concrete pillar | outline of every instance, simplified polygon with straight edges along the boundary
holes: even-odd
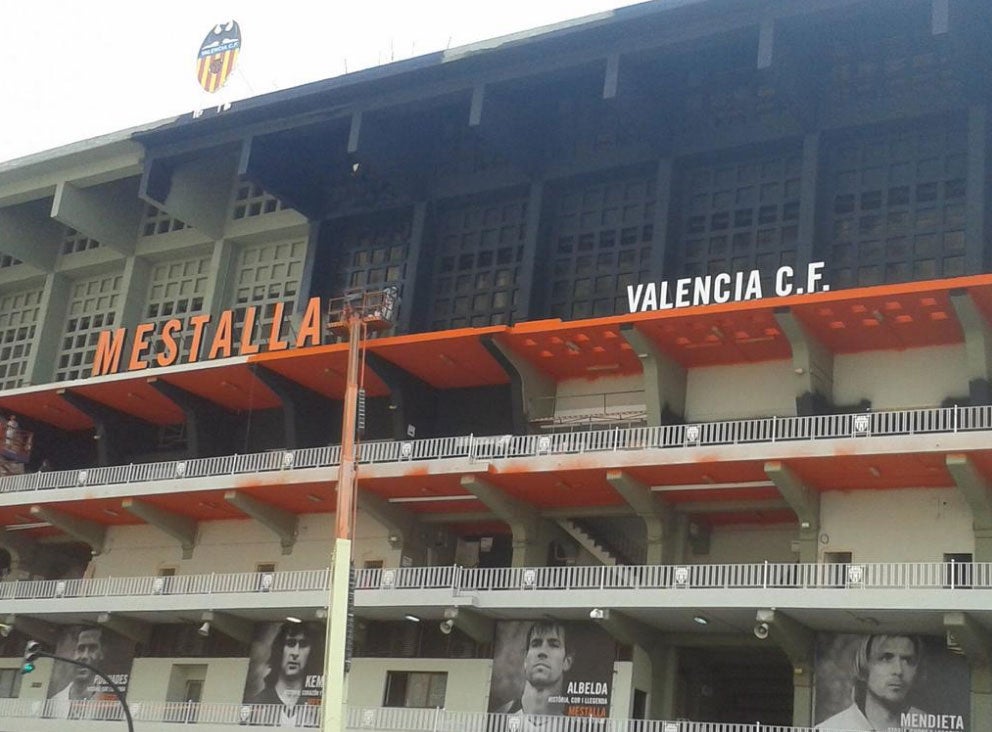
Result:
[[[555,413],[555,398],[558,383],[524,358],[515,353],[511,349],[490,336],[484,336],[481,340],[482,344],[509,376],[511,384],[511,405],[514,434],[525,434],[529,432],[531,423],[537,420],[553,418]]]
[[[25,384],[30,385],[48,383],[53,380],[63,332],[66,323],[67,307],[70,294],[71,282],[63,275],[52,272],[47,275],[41,299],[34,346],[27,362]]]
[[[971,404],[992,404],[992,385],[990,385],[990,376],[992,361],[992,332],[986,319],[969,293],[963,290],[951,292],[951,301],[964,333],[969,394]]]
[[[756,623],[765,629],[768,638],[779,646],[790,660],[793,670],[794,697],[793,726],[806,727],[812,726],[814,635],[811,630],[791,617],[775,609],[759,609],[756,614]]]
[[[765,462],[764,469],[770,480],[775,484],[783,498],[795,513],[799,521],[799,562],[814,563],[818,560],[818,540],[820,524],[820,497],[818,491],[805,484],[789,467],[777,461]]]
[[[682,421],[685,409],[686,389],[686,369],[665,354],[647,337],[630,324],[621,325],[620,333],[635,351],[642,365],[648,427]]]
[[[959,490],[967,502],[972,511],[975,542],[973,557],[974,562],[992,562],[992,485],[977,469],[967,454],[948,454],[945,459],[945,463]]]
[[[648,700],[648,718],[668,720],[675,717],[675,694],[678,670],[678,662],[677,649],[670,645],[657,642],[646,650],[651,662],[651,687]]]
[[[471,493],[475,495],[501,520],[509,524],[512,534],[512,567],[530,567],[546,565],[548,546],[554,531],[539,514],[535,508],[505,494],[500,488],[477,476],[470,475],[461,477],[461,485]]]
[[[676,649],[665,641],[657,629],[615,610],[604,610],[602,617],[595,619],[597,623],[621,644],[641,647],[649,657],[651,664],[651,687],[649,695],[648,714],[649,719],[672,719],[674,714],[675,694],[675,687],[677,679],[677,656]]]
[[[669,553],[666,544],[671,542],[670,515],[663,504],[655,497],[650,488],[622,471],[607,471],[607,480],[634,511],[637,516],[644,522],[646,531],[645,564],[656,565],[665,563]]]
[[[833,353],[804,328],[789,309],[784,308],[775,311],[775,318],[791,345],[794,377],[793,382],[797,416],[805,416],[824,413],[833,403]]]
[[[971,673],[971,730],[988,730],[992,724],[992,633],[967,613],[955,611],[944,613],[944,626],[949,636],[961,648],[968,660]]]

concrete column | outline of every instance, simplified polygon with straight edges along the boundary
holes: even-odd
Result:
[[[461,477],[461,485],[471,493],[475,495],[500,519],[510,525],[513,546],[512,559],[512,567],[526,567],[545,566],[550,532],[544,521],[533,507],[507,495],[499,488],[477,476],[470,475]]]
[[[167,511],[148,502],[126,497],[122,502],[122,508],[137,517],[178,541],[181,547],[183,559],[191,559],[196,541],[198,530],[197,520],[182,515]]]
[[[970,108],[968,116],[967,181],[965,264],[965,273],[976,274],[985,271],[985,246],[988,220],[986,195],[987,187],[988,125],[987,108],[983,105],[976,105]]]
[[[646,650],[651,662],[651,688],[648,701],[648,718],[653,719],[673,720],[675,713],[675,694],[678,670],[678,660],[677,649],[672,646],[656,642],[652,647]]]
[[[299,517],[295,514],[259,500],[238,490],[231,490],[224,493],[224,500],[264,526],[279,538],[283,555],[291,554],[299,532]]]
[[[103,552],[106,538],[106,526],[89,520],[80,518],[46,506],[34,505],[30,507],[30,514],[50,523],[75,539],[88,545],[95,556]]]
[[[229,210],[232,190],[240,160],[240,151],[235,152],[225,149],[219,149],[181,163],[154,157],[147,160],[140,192],[141,197],[214,239],[219,239],[223,236]]]
[[[47,275],[42,294],[34,344],[26,368],[25,385],[49,383],[53,380],[63,332],[65,327],[71,282],[63,275],[52,272]]]
[[[668,271],[671,257],[667,257],[669,226],[669,219],[672,206],[673,187],[673,162],[671,158],[663,158],[659,162],[656,174],[656,188],[655,209],[650,264],[650,276],[653,281],[660,281],[669,277],[673,274]]]
[[[622,471],[611,470],[606,473],[607,480],[634,511],[637,516],[644,522],[646,532],[645,563],[649,565],[664,564],[670,552],[666,550],[666,542],[670,543],[671,535],[669,530],[670,516],[664,505],[655,497],[650,488]]]
[[[392,437],[396,440],[408,440],[408,426],[415,426],[417,437],[431,437],[436,434],[435,427],[437,401],[438,397],[435,389],[425,382],[373,352],[366,352],[366,364],[390,389],[389,406],[393,424]]]
[[[944,616],[944,627],[949,635],[963,651],[968,660],[971,673],[971,730],[989,729],[992,724],[992,633],[968,614],[963,612],[947,612]]]
[[[757,625],[763,629],[769,639],[778,645],[788,657],[793,667],[794,698],[793,725],[799,727],[808,727],[812,725],[814,636],[811,630],[791,617],[775,609],[759,609],[756,614]]]
[[[531,423],[536,420],[553,418],[555,413],[555,397],[558,383],[524,358],[490,336],[484,336],[481,340],[482,344],[506,372],[511,381],[512,417],[514,433],[525,434],[529,432]]]
[[[686,369],[665,354],[647,337],[630,324],[625,324],[620,327],[621,334],[634,350],[642,364],[648,426],[656,426],[682,421],[685,409],[686,389]]]
[[[604,610],[602,617],[595,619],[597,623],[621,644],[641,647],[650,658],[652,679],[648,707],[648,718],[653,719],[672,719],[674,714],[675,688],[677,680],[677,657],[675,648],[665,642],[657,629],[615,610]]]
[[[818,539],[820,524],[820,497],[818,491],[805,484],[789,467],[777,461],[765,462],[765,473],[776,486],[783,498],[796,514],[800,525],[798,539],[800,547],[799,558],[801,562],[816,563],[818,556]]]
[[[215,319],[226,306],[227,292],[232,275],[231,269],[235,251],[235,245],[228,240],[220,239],[214,245],[210,266],[211,270],[215,275],[209,279],[204,297],[203,311]]]
[[[815,131],[804,136],[802,151],[802,164],[800,186],[800,207],[795,268],[797,272],[806,272],[809,264],[816,259],[817,216],[819,196],[820,156],[820,134]]]
[[[948,454],[945,459],[945,463],[959,490],[972,511],[975,542],[973,557],[974,562],[992,562],[992,485],[977,469],[969,456],[965,454]]]
[[[57,184],[51,214],[53,218],[125,256],[133,255],[144,204],[138,197],[131,181],[122,181],[89,188],[81,188],[64,181]]]
[[[833,353],[804,328],[789,309],[784,308],[775,311],[775,318],[789,341],[792,352],[796,412],[798,416],[806,416],[824,413],[833,403]]]
[[[404,280],[398,317],[393,329],[393,333],[409,333],[418,325],[414,316],[414,307],[426,275],[419,270],[423,258],[423,247],[428,219],[427,212],[429,207],[425,201],[419,201],[414,204],[412,212],[409,246]]]
[[[414,514],[366,490],[358,489],[357,504],[359,510],[367,514],[383,526],[388,532],[390,545],[401,550],[402,556],[410,559],[413,566],[422,566],[426,563],[427,553],[423,530]]]
[[[986,319],[977,306],[974,300],[967,291],[959,290],[951,293],[951,301],[963,331],[965,340],[969,396],[970,402],[974,405],[992,403],[992,388],[990,376],[990,364],[992,364],[992,332]]]
[[[540,239],[541,217],[543,205],[544,185],[543,181],[534,181],[530,187],[528,198],[523,257],[519,269],[518,291],[515,321],[532,320],[543,314],[536,311],[543,303],[534,303],[534,274],[537,263],[537,250]]]

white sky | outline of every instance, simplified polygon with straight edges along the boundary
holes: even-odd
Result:
[[[209,106],[333,76],[371,66],[633,4],[630,0],[353,0],[342,2],[290,0],[88,0],[3,0],[0,9],[0,162]],[[240,25],[243,40],[237,68],[225,88],[212,96],[204,92],[195,80],[194,67],[198,48],[212,25],[234,18]]]

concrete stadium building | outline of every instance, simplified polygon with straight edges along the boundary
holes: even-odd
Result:
[[[0,732],[120,729],[121,707],[100,679],[43,657],[32,675],[19,674],[26,642],[95,665],[125,689],[132,716],[142,729],[318,726],[323,689],[342,683],[342,669],[322,670],[325,624],[349,610],[327,605],[348,345],[328,327],[328,304],[347,291],[395,288],[400,300],[389,329],[365,339],[348,714],[348,730],[733,732],[763,728],[992,730],[992,265],[988,102],[992,7],[982,0],[658,0],[600,15],[362,71],[0,164],[0,412],[5,420],[0,488]]]

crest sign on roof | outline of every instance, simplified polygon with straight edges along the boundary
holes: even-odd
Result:
[[[234,70],[242,41],[240,27],[236,21],[231,20],[227,22],[215,25],[205,37],[198,52],[196,71],[198,82],[206,92],[213,93],[223,87]]]

